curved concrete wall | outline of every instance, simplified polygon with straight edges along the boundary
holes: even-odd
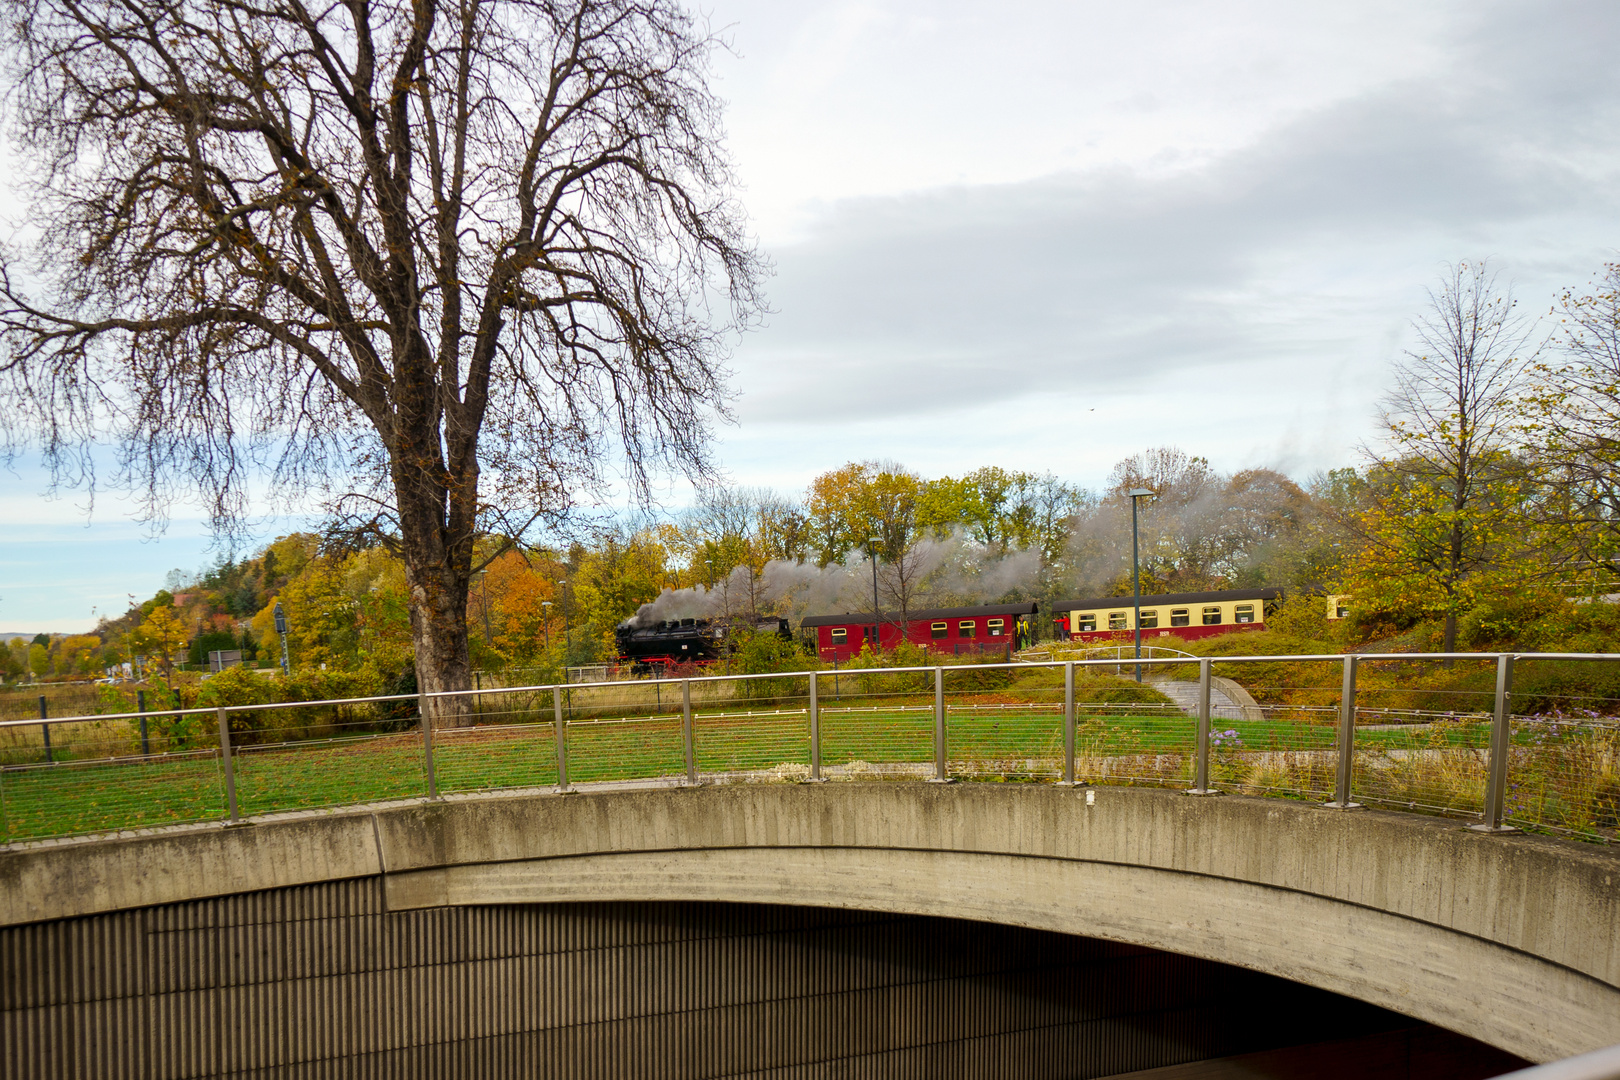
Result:
[[[1531,837],[1481,835],[1446,821],[1372,812],[1338,813],[1296,803],[1235,798],[1197,799],[1155,790],[889,783],[715,787],[472,799],[28,849],[0,855],[0,924],[16,924],[327,880],[382,876],[389,909],[586,900],[714,900],[836,907],[971,918],[1139,944],[1269,972],[1397,1010],[1538,1061],[1620,1042],[1620,859],[1608,850]]]
[[[1334,1058],[1368,1062],[1384,1080],[1480,1080],[1524,1063],[1367,1005],[1231,966],[1110,942],[979,922],[855,911],[724,903],[589,903],[385,910],[382,881],[372,878],[283,888],[0,929],[0,1076],[45,1080],[228,1078],[488,1080],[551,1077],[573,1080],[851,1080],[948,1076],[955,1080],[1077,1080],[1343,1038]],[[1381,1049],[1409,1059],[1408,1069],[1377,1070]]]

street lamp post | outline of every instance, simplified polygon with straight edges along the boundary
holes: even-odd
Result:
[[[879,651],[880,635],[880,614],[878,596],[877,561],[876,547],[879,542],[878,537],[869,537],[868,542],[872,568],[874,611],[872,642],[874,655]]]
[[[1142,488],[1135,488],[1126,493],[1131,498],[1132,512],[1132,559],[1133,581],[1133,617],[1135,672],[1135,681],[1141,683],[1141,664],[1140,585],[1138,535],[1138,499],[1156,495],[1153,490]]]
[[[289,630],[288,620],[279,601],[274,605],[273,616],[275,628],[280,638],[281,652],[281,667],[285,678],[290,673],[287,637]]]
[[[564,665],[566,674],[567,662],[571,654],[571,623],[569,617],[567,601],[567,580],[559,580],[557,583],[561,590],[561,604],[565,620],[565,644],[566,648]]]

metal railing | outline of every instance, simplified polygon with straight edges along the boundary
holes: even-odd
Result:
[[[1514,716],[1511,707],[1514,665],[1529,660],[1616,661],[1620,655],[1435,653],[1230,657],[1153,656],[1142,663],[1156,670],[1195,666],[1198,691],[1192,717],[1159,703],[1077,693],[1077,675],[1120,665],[1116,658],[854,669],[563,684],[57,717],[0,723],[0,754],[29,758],[0,765],[0,842],[216,820],[232,824],[267,813],[507,789],[571,790],[581,782],[677,783],[872,778],[1154,784],[1202,796],[1227,791],[1309,798],[1341,811],[1368,805],[1466,816],[1487,833],[1528,826],[1611,840],[1620,808],[1620,724],[1608,717],[1546,718]],[[1357,677],[1370,663],[1448,662],[1492,663],[1495,689],[1487,708],[1439,714],[1365,707]],[[1339,706],[1266,706],[1261,720],[1211,720],[1212,668],[1256,663],[1337,665]],[[1052,669],[1051,684],[1009,696],[995,679],[1027,679],[1038,669]],[[20,742],[36,728],[40,743]]]

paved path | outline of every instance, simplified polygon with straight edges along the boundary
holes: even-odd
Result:
[[[1197,682],[1165,679],[1149,681],[1151,686],[1172,699],[1184,713],[1190,716],[1197,716],[1199,700],[1199,686]],[[1244,718],[1242,705],[1232,700],[1220,686],[1212,685],[1210,699],[1212,719],[1240,720]]]

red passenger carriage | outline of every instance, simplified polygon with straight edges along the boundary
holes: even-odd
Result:
[[[905,640],[937,652],[954,655],[1002,654],[1006,656],[1032,642],[1032,620],[1038,604],[1031,602],[926,610],[909,612],[903,622],[898,612],[886,612],[876,620],[872,613],[849,613],[805,618],[800,624],[805,630],[815,629],[819,656],[826,661],[843,662],[855,655],[874,638],[874,626],[879,649],[893,649]]]

